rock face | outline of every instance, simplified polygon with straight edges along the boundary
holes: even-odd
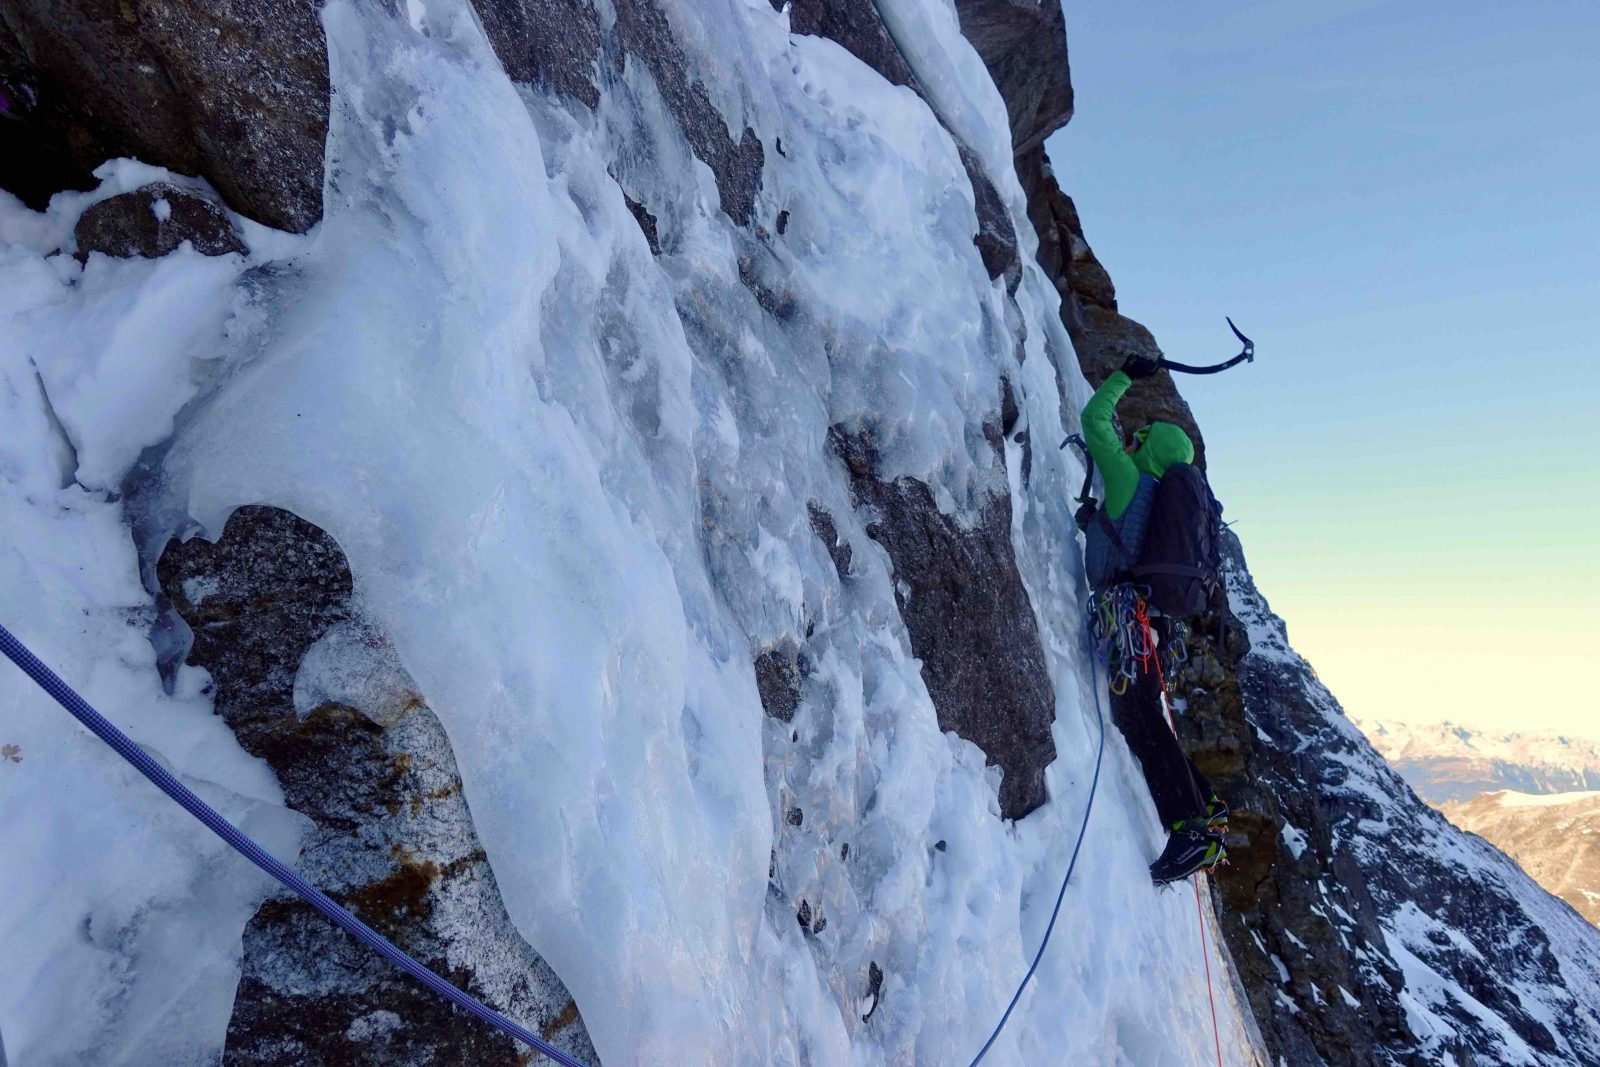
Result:
[[[1253,844],[1280,854],[1265,882],[1239,886],[1219,878],[1217,889],[1230,908],[1224,922],[1236,961],[1265,957],[1284,981],[1253,985],[1251,996],[1270,1044],[1290,1051],[1301,1032],[1326,1062],[1600,1063],[1600,992],[1593,978],[1600,955],[1600,940],[1569,908],[1549,897],[1498,851],[1457,831],[1413,795],[1349,721],[1306,663],[1290,650],[1280,621],[1272,616],[1236,554],[1229,578],[1233,606],[1251,633],[1252,650],[1237,671],[1245,719],[1258,738],[1245,763],[1249,778],[1277,796],[1285,823],[1276,841]],[[1360,990],[1343,984],[1342,973],[1361,983]]]
[[[9,121],[0,121],[0,185],[39,208],[60,188],[92,188],[91,171],[108,158],[130,156],[186,174],[204,176],[236,210],[270,226],[302,233],[320,218],[329,90],[325,39],[315,0],[168,0],[160,3],[125,0],[18,0],[0,9],[0,84]]]
[[[955,5],[962,32],[982,58],[1007,107],[1015,153],[1020,157],[1042,147],[1044,139],[1071,119],[1074,103],[1067,53],[1063,7],[1052,0],[958,0]]]
[[[761,180],[765,151],[755,131],[747,126],[736,143],[729,134],[728,124],[712,102],[704,85],[690,76],[686,59],[662,10],[644,0],[618,0],[616,34],[622,50],[617,57],[618,67],[630,57],[645,64],[696,156],[711,168],[720,194],[722,211],[743,226],[751,221]]]
[[[1464,802],[1444,803],[1440,810],[1454,825],[1482,837],[1510,856],[1544,888],[1567,902],[1590,923],[1600,925],[1600,791],[1540,796],[1499,790]]]
[[[1046,801],[1044,770],[1054,759],[1054,699],[1034,614],[1018,570],[1011,538],[1011,503],[1008,495],[993,495],[970,530],[941,512],[928,486],[913,479],[879,480],[874,446],[869,434],[850,435],[836,428],[830,440],[849,471],[855,504],[877,516],[866,527],[868,535],[886,548],[894,567],[897,601],[941,726],[975,743],[1004,774],[999,794],[1002,816],[1015,820]]]
[[[80,257],[96,252],[111,256],[155,258],[166,255],[187,240],[200,254],[213,256],[247,251],[226,212],[210,199],[165,183],[159,183],[106,199],[86,210],[73,229]]]
[[[505,70],[514,81],[534,84],[572,96],[591,109],[598,105],[597,67],[602,40],[598,14],[590,0],[474,0],[474,6],[490,41]]]
[[[329,536],[285,510],[247,506],[235,512],[216,545],[197,539],[169,545],[156,568],[162,588],[195,635],[190,661],[210,671],[215,687],[215,707],[248,752],[266,760],[280,780],[286,803],[315,824],[296,867],[305,876],[426,965],[590,1064],[597,1062],[572,999],[542,959],[520,938],[505,911],[467,808],[449,742],[433,713],[421,702],[388,642],[365,625],[351,599],[352,579],[342,552]],[[226,1062],[252,1065],[525,1063],[522,1051],[508,1038],[453,1008],[322,919],[307,905],[286,893],[263,906],[244,931],[244,971],[228,1032]]]
[[[1162,351],[1148,329],[1120,313],[1111,279],[1086,241],[1075,205],[1060,189],[1041,146],[1017,158],[1018,174],[1029,197],[1029,216],[1039,236],[1039,264],[1054,277],[1061,300],[1061,318],[1072,340],[1081,372],[1096,387],[1132,353],[1155,359]],[[1134,383],[1119,406],[1118,417],[1135,428],[1158,420],[1182,426],[1195,444],[1197,466],[1205,467],[1205,441],[1190,409],[1177,390],[1170,373],[1162,371],[1148,379]]]

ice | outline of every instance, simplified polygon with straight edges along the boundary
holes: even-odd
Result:
[[[127,261],[50,256],[88,202],[169,174],[127,162],[104,167],[100,190],[60,197],[44,216],[1,202],[6,426],[0,579],[21,635],[245,826],[291,856],[297,823],[210,710],[199,672],[181,670],[170,695],[159,685],[129,520],[154,529],[146,563],[169,533],[218,532],[234,507],[259,502],[287,508],[330,532],[348,556],[369,632],[336,629],[300,665],[297,707],[344,694],[428,702],[449,734],[480,836],[516,926],[570,987],[604,1063],[967,1063],[998,1019],[1041,939],[1085,807],[1098,738],[1097,679],[1082,644],[1079,548],[1067,505],[1083,470],[1054,448],[1084,398],[1049,279],[1026,266],[1013,306],[977,256],[972,192],[952,136],[914,92],[891,86],[830,41],[792,37],[766,1],[668,5],[692,61],[718,70],[717,103],[786,146],[767,152],[756,225],[790,211],[785,237],[758,245],[717,211],[718,194],[638,62],[591,116],[506,79],[464,2],[408,0],[402,13],[336,0],[324,9],[334,88],[325,220],[301,238],[244,227],[250,255]],[[166,1062],[215,1062],[237,973],[239,933],[263,890],[259,879],[9,673],[0,684],[26,761],[0,767],[0,932],[18,964],[0,974],[0,1026],[14,1061],[66,1064],[129,1033],[173,1044]],[[867,534],[826,437],[834,425],[875,435],[885,476],[927,480],[944,510],[968,522],[994,492],[1011,492],[1017,559],[1037,616],[1058,702],[1049,803],[1014,826],[997,818],[995,772],[973,745],[941,731],[897,610],[888,556]],[[1198,1061],[1212,1049],[1200,930],[1188,893],[1156,893],[1146,875],[1161,832],[1137,767],[1108,720],[1104,770],[1080,861],[1050,949],[987,1063]],[[949,125],[986,161],[1028,243],[999,101],[944,0],[884,6]],[[751,659],[784,639],[805,641],[811,672],[789,746],[761,710]],[[998,455],[983,429],[1005,376],[1037,447],[1025,481],[1019,444]],[[833,515],[854,554],[854,576],[841,583],[807,516],[813,501]],[[792,898],[774,904],[767,867],[781,844],[793,887],[827,923],[800,930]],[[796,310],[788,319],[764,313],[740,278],[740,257]],[[653,257],[618,184],[660,217],[664,255]],[[1229,1062],[1251,1062],[1248,1038],[1224,996],[1221,1039]],[[141,456],[149,477],[131,517],[114,493]],[[373,1016],[357,1024],[376,1041],[393,1021]],[[767,753],[793,761],[779,790]],[[885,975],[869,1003],[868,963]]]

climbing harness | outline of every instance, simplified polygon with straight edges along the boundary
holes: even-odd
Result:
[[[1099,735],[1095,764],[1082,821],[1060,890],[1037,953],[992,1034],[971,1062],[970,1067],[977,1067],[999,1036],[1042,959],[1058,916],[1083,843],[1099,780],[1104,750],[1105,734],[1104,714],[1101,706],[1100,682],[1097,671],[1092,683]]]
[[[72,715],[171,798],[233,848],[300,897],[328,919],[438,995],[505,1034],[533,1048],[564,1067],[581,1067],[585,1065],[432,972],[275,858],[210,807],[89,704],[4,627],[0,625],[0,650]]]

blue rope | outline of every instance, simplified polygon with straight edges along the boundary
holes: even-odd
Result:
[[[1019,985],[1004,1014],[986,1043],[971,1062],[971,1067],[975,1067],[982,1060],[1000,1034],[1042,959],[1057,920],[1069,882],[1074,870],[1085,835],[1099,779],[1105,741],[1104,716],[1101,706],[1099,679],[1097,670],[1092,682],[1099,733],[1096,761],[1083,819],[1066,873],[1040,946],[1027,972]]]
[[[298,895],[328,919],[438,995],[496,1029],[544,1054],[564,1067],[586,1067],[582,1063],[433,973],[268,853],[198,797],[93,708],[7,630],[0,625],[0,650],[85,726],[190,813],[250,861]]]

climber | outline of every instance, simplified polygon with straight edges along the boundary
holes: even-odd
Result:
[[[1086,534],[1086,567],[1090,583],[1104,603],[1120,603],[1127,618],[1114,629],[1121,641],[1134,640],[1141,631],[1155,646],[1167,621],[1146,599],[1151,588],[1136,581],[1134,573],[1153,531],[1151,520],[1173,522],[1175,513],[1169,506],[1156,515],[1159,480],[1176,466],[1193,464],[1194,446],[1185,431],[1170,422],[1156,422],[1135,432],[1125,449],[1112,422],[1115,407],[1134,380],[1147,378],[1161,369],[1158,361],[1134,354],[1107,379],[1084,408],[1081,419],[1088,452],[1102,472],[1105,502],[1097,509],[1090,500],[1080,512],[1077,521]],[[1159,816],[1169,835],[1164,851],[1150,868],[1152,878],[1158,885],[1184,878],[1222,862],[1226,853],[1220,827],[1226,823],[1227,807],[1184,753],[1167,719],[1158,655],[1124,654],[1123,661],[1133,666],[1122,692],[1112,691],[1113,718],[1139,762]],[[1191,466],[1184,473],[1204,481]],[[1203,498],[1214,508],[1208,488]]]

